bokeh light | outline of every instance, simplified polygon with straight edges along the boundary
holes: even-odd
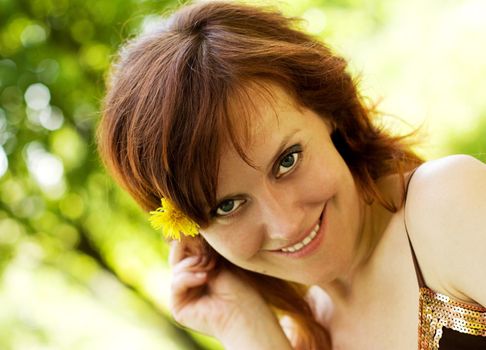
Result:
[[[6,154],[2,146],[0,144],[0,178],[5,174],[8,169],[8,159]]]
[[[61,198],[65,190],[64,179],[63,180],[64,169],[62,161],[57,157],[46,151],[40,143],[34,141],[28,144],[25,152],[28,168],[31,174],[44,192],[52,198]]]
[[[37,111],[42,110],[49,106],[51,96],[48,87],[41,83],[37,83],[29,86],[26,91],[24,96],[27,106],[32,109]]]

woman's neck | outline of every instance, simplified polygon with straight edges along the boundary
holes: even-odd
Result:
[[[328,293],[333,300],[344,302],[350,297],[355,289],[360,285],[359,281],[366,280],[366,275],[368,270],[368,263],[372,258],[376,248],[382,239],[385,232],[394,214],[385,208],[375,200],[372,204],[368,204],[362,201],[361,206],[361,230],[357,236],[354,255],[348,267],[339,277],[332,281],[318,285]],[[400,208],[402,199],[402,184],[398,175],[391,175],[378,180],[377,183],[379,189],[385,199],[395,204],[398,209]]]

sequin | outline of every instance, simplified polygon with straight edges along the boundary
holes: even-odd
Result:
[[[467,334],[486,337],[486,308],[478,305],[474,305],[454,300],[447,296],[436,292],[426,287],[420,288],[419,311],[419,350],[435,350],[439,349],[439,343],[443,333],[443,327]]]

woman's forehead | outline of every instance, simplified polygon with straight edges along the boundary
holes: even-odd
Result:
[[[294,135],[298,133],[303,127],[301,120],[303,109],[299,107],[292,97],[279,87],[273,88],[267,92],[272,93],[271,99],[255,93],[254,99],[251,100],[253,114],[244,115],[250,120],[245,124],[239,125],[237,131],[239,144],[235,145],[235,140],[228,140],[221,149],[218,173],[218,183],[217,190],[218,194],[225,193],[227,187],[231,188],[234,182],[242,178],[251,176],[256,172],[264,172],[278,153]],[[241,147],[242,154],[238,151],[237,146]]]
[[[294,111],[301,111],[301,107],[292,94],[276,83],[265,81],[253,81],[242,86],[233,93],[229,100],[229,117],[237,139],[226,140],[226,144],[222,148],[225,152],[236,141],[241,148],[247,149],[254,145],[266,141],[261,139],[271,131],[277,132],[282,122]]]

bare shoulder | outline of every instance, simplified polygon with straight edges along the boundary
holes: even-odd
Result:
[[[424,276],[429,287],[465,300],[478,302],[486,306],[486,282],[478,282],[486,280],[486,165],[473,157],[464,155],[454,155],[425,163],[416,170],[410,182],[405,213],[408,228],[420,263],[423,268]]]
[[[422,225],[434,226],[440,223],[450,225],[455,222],[460,225],[464,224],[464,219],[469,218],[474,221],[482,219],[473,213],[486,213],[477,211],[484,207],[486,198],[486,165],[473,157],[465,155],[453,155],[424,163],[415,172],[410,182],[409,192],[407,198],[407,214],[412,213],[417,220],[423,219]]]

